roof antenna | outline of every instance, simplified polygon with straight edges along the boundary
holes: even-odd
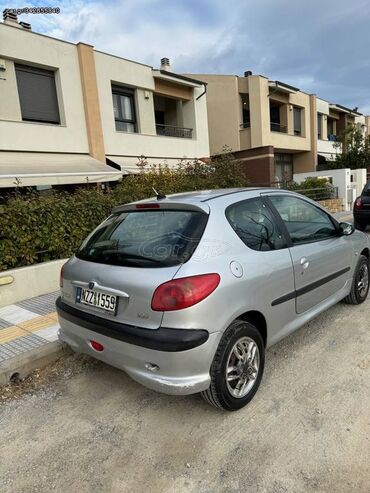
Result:
[[[152,189],[154,192],[156,196],[157,200],[165,199],[166,197],[166,195],[159,193],[157,191],[153,186]]]

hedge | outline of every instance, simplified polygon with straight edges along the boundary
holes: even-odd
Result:
[[[68,257],[73,254],[90,231],[109,215],[114,206],[153,196],[153,186],[158,192],[166,194],[201,189],[248,186],[248,182],[240,167],[240,163],[234,160],[231,155],[225,154],[208,163],[198,161],[188,162],[180,162],[177,168],[172,170],[167,166],[150,166],[143,157],[138,164],[141,170],[137,175],[130,175],[111,190],[104,192],[95,188],[82,188],[73,193],[53,191],[48,195],[42,195],[33,191],[16,190],[14,194],[8,197],[0,211],[0,271],[41,262]]]

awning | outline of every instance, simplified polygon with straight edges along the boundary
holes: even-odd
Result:
[[[95,183],[102,182],[116,181],[122,179],[122,172],[102,162],[97,160],[86,154],[39,153],[27,152],[5,152],[0,152],[0,188],[8,188],[18,186],[31,186],[54,185]]]
[[[139,173],[141,169],[138,165],[140,161],[140,156],[127,156],[107,155],[107,159],[112,161],[117,164],[121,167],[121,174],[126,175],[131,174],[135,174]],[[146,158],[147,166],[143,169],[148,170],[150,167],[150,165],[162,165],[162,166],[166,165],[171,168],[174,168],[178,166],[180,160],[191,161],[196,158],[163,158],[155,157],[157,158],[148,157]]]

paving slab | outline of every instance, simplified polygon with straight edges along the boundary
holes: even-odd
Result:
[[[55,308],[55,302],[60,292],[56,291],[0,308],[0,385],[7,384],[9,380],[15,373],[24,376],[42,362],[49,362],[57,358],[62,350],[62,345],[58,340],[59,325]]]

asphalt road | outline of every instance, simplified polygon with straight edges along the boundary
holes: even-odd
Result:
[[[70,357],[36,376],[21,395],[4,401],[0,408],[0,491],[22,493],[58,491],[65,493],[208,492],[267,492],[272,493],[295,492],[369,492],[370,478],[370,299],[357,308],[340,303],[268,351],[265,375],[259,391],[248,407],[236,413],[224,413],[212,408],[198,396],[172,397],[155,393],[136,384],[122,372],[88,358]]]

